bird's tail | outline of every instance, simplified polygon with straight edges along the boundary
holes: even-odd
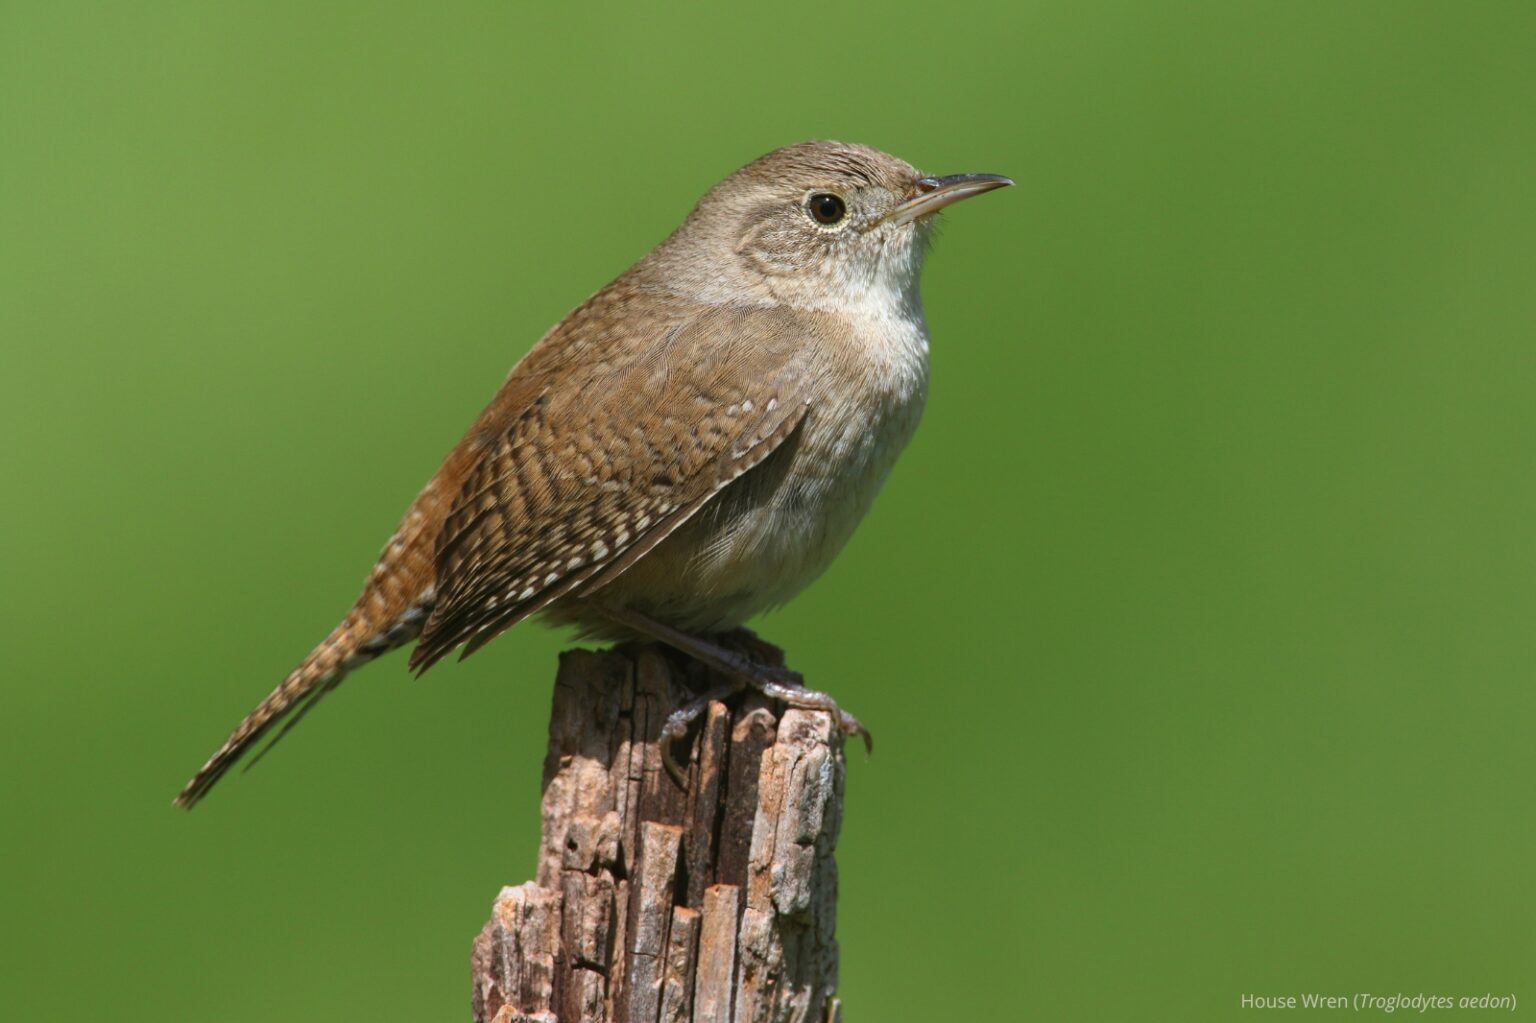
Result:
[[[413,605],[382,630],[370,620],[360,603],[286,678],[244,718],[227,739],[178,794],[174,804],[189,809],[249,750],[275,727],[282,725],[259,757],[294,726],[325,694],[333,690],[351,671],[417,637],[426,614],[421,607]]]

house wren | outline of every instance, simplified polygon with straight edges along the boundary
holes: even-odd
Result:
[[[863,730],[827,696],[804,688],[796,674],[752,661],[730,635],[756,612],[784,603],[822,572],[862,518],[916,425],[926,396],[928,340],[917,283],[934,213],[961,199],[1013,183],[995,174],[928,177],[900,159],[864,146],[817,140],[773,151],[711,188],[673,235],[563,319],[526,355],[410,507],[343,621],[247,716],[176,798],[192,806],[244,752],[281,722],[281,734],[356,667],[416,639],[409,666],[422,671],[461,645],[465,655],[534,613],[599,638],[655,638],[791,704],[829,710],[851,731]],[[697,701],[668,720],[666,735],[677,737],[703,703]]]

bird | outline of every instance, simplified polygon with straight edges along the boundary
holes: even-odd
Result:
[[[456,649],[466,656],[531,615],[600,640],[654,639],[790,705],[827,710],[849,733],[869,734],[827,694],[806,689],[799,674],[752,657],[746,620],[791,598],[826,569],[867,511],[917,425],[927,395],[929,342],[918,282],[938,212],[957,201],[1013,184],[997,174],[926,175],[904,160],[865,145],[819,140],[778,148],[730,174],[706,193],[673,233],[549,330],[520,361],[410,506],[344,618],[241,722],[174,799],[189,809],[248,751],[267,738],[262,754],[355,669],[414,640],[408,667],[420,674]],[[674,712],[663,734],[679,737],[711,692]]]

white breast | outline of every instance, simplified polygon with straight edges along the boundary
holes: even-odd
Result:
[[[915,316],[863,317],[858,348],[851,361],[844,352],[831,374],[841,378],[816,389],[791,466],[762,503],[713,522],[708,539],[693,552],[686,586],[700,599],[697,608],[676,612],[694,628],[709,631],[739,624],[760,611],[786,602],[825,570],[866,513],[916,427],[927,395],[927,333],[918,308]]]

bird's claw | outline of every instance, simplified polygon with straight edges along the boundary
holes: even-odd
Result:
[[[873,751],[872,735],[857,718],[843,710],[831,695],[806,688],[803,675],[782,665],[783,652],[744,628],[734,629],[711,640],[695,636],[632,609],[607,607],[602,610],[618,623],[668,645],[690,657],[728,680],[672,712],[661,728],[662,764],[678,786],[686,788],[686,773],[673,754],[672,746],[686,735],[689,724],[707,708],[710,702],[736,693],[747,685],[768,698],[795,707],[828,713],[844,735],[859,735],[869,756]]]
[[[688,786],[686,770],[676,760],[674,752],[674,743],[682,736],[669,736],[664,731],[660,743],[661,747],[662,765],[672,779],[680,789],[686,790]]]
[[[862,740],[865,750],[866,758],[873,755],[873,740],[871,732],[853,715],[838,708],[837,713],[838,723],[845,736],[852,736],[856,735]]]

